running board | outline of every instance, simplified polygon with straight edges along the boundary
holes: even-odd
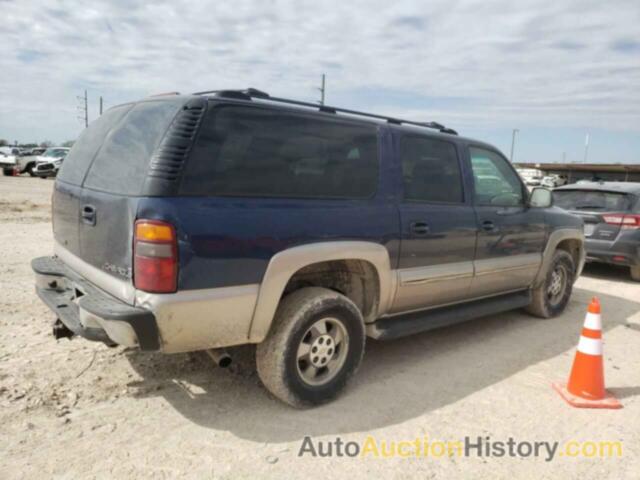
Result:
[[[390,340],[430,330],[463,322],[476,318],[524,307],[531,303],[531,294],[529,290],[517,292],[445,307],[390,317],[384,317],[367,326],[367,335],[372,338],[380,340]]]

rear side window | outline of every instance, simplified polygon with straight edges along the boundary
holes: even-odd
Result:
[[[132,105],[125,105],[112,108],[90,124],[80,135],[67,155],[58,175],[58,179],[70,184],[81,185],[87,171],[93,159],[108,133],[124,116],[128,112]]]
[[[181,188],[183,193],[193,195],[319,198],[365,198],[374,194],[377,186],[378,172],[377,135],[375,127],[338,122],[306,115],[259,108],[228,106],[221,106],[209,110],[186,169]]]
[[[135,105],[117,125],[109,133],[98,153],[91,167],[84,186],[111,193],[127,195],[135,195],[140,193],[147,173],[150,160],[156,148],[181,105],[177,102],[165,101],[143,102]]]
[[[464,202],[461,173],[455,146],[449,142],[417,136],[404,136],[401,141],[401,158],[404,188],[404,199],[410,201],[445,203],[460,203]]]
[[[631,196],[627,194],[614,192],[598,191],[582,189],[582,190],[577,189],[575,190],[557,190],[553,192],[554,204],[561,208],[569,210],[599,210],[611,212],[626,212],[631,211],[633,200]]]

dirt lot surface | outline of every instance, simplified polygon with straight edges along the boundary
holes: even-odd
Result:
[[[366,478],[640,478],[640,284],[630,282],[626,270],[590,265],[577,283],[567,312],[559,318],[544,322],[519,311],[503,314],[389,343],[369,342],[363,365],[345,394],[332,404],[306,411],[295,411],[270,397],[260,384],[253,365],[251,349],[241,349],[231,370],[216,369],[204,354],[174,355],[148,354],[79,340],[54,340],[51,334],[52,315],[35,295],[29,260],[52,252],[49,206],[52,180],[0,177],[0,479],[29,478]],[[439,458],[317,458],[297,456],[305,435],[316,441],[334,441],[336,437],[362,444],[369,435],[384,442],[424,439],[449,441],[489,436],[495,441],[590,441],[622,441],[622,458],[580,458],[558,457],[547,463],[544,458],[449,457]],[[623,410],[579,410],[568,407],[550,387],[552,381],[567,378],[589,298],[598,294],[603,306],[607,385],[625,405]]]

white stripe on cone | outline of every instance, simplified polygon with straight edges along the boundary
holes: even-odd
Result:
[[[590,355],[597,355],[601,356],[603,352],[602,343],[602,339],[595,339],[582,336],[581,335],[577,349],[582,353]]]
[[[602,330],[601,316],[600,314],[588,312],[585,319],[584,327],[591,330]]]

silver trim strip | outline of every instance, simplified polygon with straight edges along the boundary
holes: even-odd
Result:
[[[393,313],[389,313],[382,316],[379,318],[388,318],[406,315],[409,314],[434,310],[450,306],[463,304],[490,298],[528,290],[528,288],[519,288],[511,290],[489,294],[473,297],[469,297],[464,299],[426,307],[418,308],[405,311],[401,311]],[[375,321],[374,323],[367,325],[375,325]]]
[[[131,281],[127,281],[118,278],[90,264],[63,247],[59,242],[54,241],[54,253],[72,270],[89,281],[97,287],[122,301],[126,302],[130,305],[134,305],[135,297],[135,289]]]
[[[475,275],[479,276],[497,274],[523,269],[538,268],[542,260],[542,253],[533,253],[531,254],[523,254],[504,257],[493,258],[478,260],[474,261],[475,271]]]
[[[433,266],[419,267],[398,270],[398,274],[401,286],[420,285],[436,282],[469,278],[473,276],[474,268],[472,260],[471,261],[460,262],[437,265]]]

